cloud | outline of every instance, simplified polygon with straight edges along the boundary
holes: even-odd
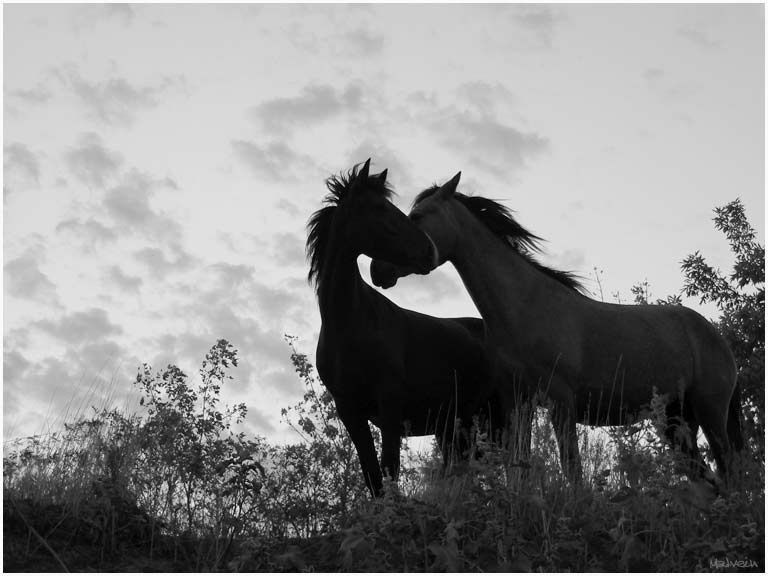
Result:
[[[547,138],[535,132],[522,130],[508,123],[506,107],[514,109],[516,98],[508,89],[496,83],[474,82],[461,84],[456,90],[457,104],[441,105],[436,95],[418,91],[405,96],[409,107],[397,109],[402,122],[425,128],[442,146],[458,153],[463,158],[467,158],[479,167],[500,177],[508,177],[510,173],[523,168],[528,160],[548,149],[549,143]]]
[[[402,155],[397,153],[380,141],[382,139],[366,138],[347,154],[347,165],[352,165],[363,162],[371,157],[371,170],[377,173],[387,168],[388,172],[387,178],[388,182],[396,181],[400,188],[410,188],[413,182],[412,171],[409,165],[402,160]]]
[[[36,155],[26,146],[20,143],[13,143],[4,146],[4,182],[10,192],[13,192],[20,188],[23,189],[38,186],[40,181],[40,169],[39,162]]]
[[[142,277],[133,276],[126,274],[119,266],[113,265],[107,269],[105,276],[107,281],[115,286],[121,291],[125,293],[138,293],[143,283]]]
[[[375,34],[368,30],[360,27],[345,34],[343,39],[345,43],[343,51],[351,55],[359,57],[370,57],[379,53],[382,49],[384,45],[384,36]]]
[[[270,322],[275,322],[282,319],[291,312],[301,306],[301,299],[294,290],[283,287],[276,288],[256,280],[258,271],[249,265],[221,263],[208,265],[205,269],[205,276],[210,284],[206,286],[203,298],[207,305],[217,300],[224,300],[239,308],[256,304],[261,318]],[[303,265],[303,250],[301,256]]]
[[[18,352],[14,350],[9,350],[6,348],[3,352],[3,377],[6,382],[17,380],[31,365],[31,362]]]
[[[90,29],[96,26],[113,21],[125,26],[132,24],[135,17],[136,6],[122,3],[111,3],[107,4],[78,5],[74,25],[75,31],[82,34],[86,28]]]
[[[281,266],[300,266],[305,267],[306,261],[304,245],[305,245],[304,238],[292,233],[278,233],[273,238],[272,242],[273,246],[272,251],[272,255],[275,261],[279,262]]]
[[[27,89],[18,89],[10,92],[10,96],[30,105],[40,105],[49,101],[53,94],[51,90],[42,84],[39,84],[34,87]]]
[[[293,203],[289,201],[282,197],[275,205],[276,208],[289,216],[293,218],[298,217],[304,213]]]
[[[721,47],[720,43],[705,32],[699,29],[690,27],[684,27],[677,30],[679,35],[700,47],[707,49],[716,49]]]
[[[188,270],[198,261],[192,255],[187,252],[177,243],[170,243],[165,250],[154,247],[147,247],[134,252],[133,257],[139,262],[145,265],[149,271],[159,277],[163,277],[172,272],[179,272]],[[167,257],[166,250],[169,254]]]
[[[525,166],[527,159],[546,150],[550,144],[547,139],[535,133],[523,132],[496,119],[485,115],[478,115],[465,111],[446,115],[432,122],[431,129],[445,146],[467,156],[472,162],[498,176],[503,177]]]
[[[516,103],[517,99],[513,93],[504,86],[498,83],[491,84],[484,82],[471,82],[460,85],[457,89],[457,95],[463,103],[483,115],[496,115],[499,105],[504,104],[512,105]]]
[[[262,124],[266,129],[274,133],[282,134],[295,127],[313,123],[317,123],[342,114],[347,114],[361,109],[363,101],[363,93],[361,87],[357,85],[349,85],[342,93],[329,85],[311,85],[304,88],[299,96],[273,99],[265,102],[253,108],[251,112]]]
[[[121,179],[119,184],[108,190],[104,197],[103,204],[108,214],[116,224],[130,230],[141,232],[153,239],[176,240],[181,233],[181,227],[177,222],[162,214],[155,212],[150,205],[150,199],[157,189],[177,189],[176,184],[171,179],[156,179],[133,169]]]
[[[21,256],[11,260],[4,265],[4,274],[5,290],[10,294],[18,298],[38,302],[48,301],[57,304],[58,298],[55,285],[51,281],[40,269],[40,262],[44,256],[41,248],[31,248]]]
[[[56,233],[69,234],[79,239],[85,248],[90,248],[113,242],[117,239],[117,234],[110,228],[98,221],[92,218],[84,220],[77,218],[72,218],[60,222],[56,227]]]
[[[643,73],[643,77],[649,82],[653,82],[664,77],[665,73],[663,69],[654,67],[645,69]]]
[[[251,141],[233,140],[231,144],[237,158],[247,166],[256,176],[265,177],[274,181],[293,181],[298,179],[301,174],[306,173],[307,168],[315,168],[314,162],[310,157],[296,152],[282,142],[274,141],[263,146]]]
[[[42,320],[35,323],[37,328],[67,343],[77,345],[93,342],[100,342],[111,336],[122,334],[122,328],[112,323],[109,319],[108,314],[104,309],[98,308],[91,309],[65,315],[55,320]]]
[[[563,9],[549,5],[523,4],[492,4],[471,6],[474,12],[483,11],[486,18],[492,22],[495,29],[496,34],[488,34],[482,39],[490,41],[495,45],[500,45],[507,49],[538,50],[551,48],[557,24],[566,18]]]
[[[526,6],[515,6],[514,20],[522,27],[531,31],[535,34],[543,46],[547,47],[551,46],[553,33],[555,25],[561,18],[551,7],[545,6],[528,5]]]
[[[88,186],[101,187],[110,179],[116,175],[123,162],[122,157],[117,153],[106,148],[103,144],[100,135],[93,133],[85,133],[80,136],[77,146],[65,153],[65,162],[75,178]]]
[[[90,82],[84,79],[75,69],[70,68],[58,72],[55,76],[74,92],[91,116],[109,125],[129,125],[133,123],[137,114],[141,111],[153,108],[158,105],[161,96],[173,88],[184,84],[183,79],[166,77],[156,84],[139,86],[133,84],[124,78],[115,77],[99,82]]]

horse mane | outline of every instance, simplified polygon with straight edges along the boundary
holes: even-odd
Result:
[[[369,175],[365,182],[357,182],[360,163],[348,171],[330,176],[325,182],[328,192],[322,201],[325,206],[313,213],[307,224],[308,235],[306,245],[306,256],[310,263],[308,278],[309,283],[314,285],[316,291],[317,291],[324,263],[327,258],[328,246],[334,218],[338,208],[349,195],[349,191],[354,184],[363,186],[381,195],[388,200],[392,198],[394,192],[387,183],[376,175]]]
[[[456,191],[453,196],[462,204],[493,233],[511,247],[529,263],[538,270],[551,277],[570,289],[581,293],[585,293],[585,288],[574,273],[555,269],[542,264],[533,255],[542,251],[540,243],[544,240],[526,229],[515,220],[510,209],[496,201],[480,196],[468,196]],[[417,195],[413,203],[413,207],[432,195],[440,188],[436,184]]]

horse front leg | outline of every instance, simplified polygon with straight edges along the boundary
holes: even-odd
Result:
[[[563,472],[571,481],[577,484],[582,484],[582,470],[579,452],[577,431],[574,410],[567,406],[557,405],[551,409],[551,414],[552,422],[558,442],[560,453],[560,459]]]
[[[383,486],[382,473],[378,462],[373,439],[367,419],[359,413],[358,409],[346,407],[341,403],[336,403],[338,413],[348,432],[357,452],[365,483],[374,498],[383,494]]]
[[[391,409],[387,414],[383,414],[381,418],[382,449],[381,458],[381,469],[384,475],[396,482],[398,477],[400,464],[401,419],[399,410]]]

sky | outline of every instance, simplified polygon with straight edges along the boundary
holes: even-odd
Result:
[[[239,350],[240,363],[222,392],[224,403],[245,402],[250,411],[242,429],[278,442],[295,439],[279,412],[302,398],[302,383],[293,371],[284,334],[298,336],[297,348],[313,359],[321,323],[304,253],[307,219],[322,206],[325,179],[371,157],[373,171],[388,168],[397,206],[407,212],[415,193],[462,170],[461,191],[502,200],[525,227],[545,239],[543,262],[578,273],[597,299],[629,301],[631,285],[647,279],[654,299],[681,292],[680,261],[697,250],[727,274],[732,263],[727,240],[712,226],[713,209],[740,197],[762,244],[765,232],[764,5],[5,5],[3,50],[3,433],[5,438],[50,431],[55,424],[94,405],[136,407],[135,375],[142,362],[159,369],[173,362],[194,379],[205,353],[221,337]],[[448,265],[428,276],[406,278],[385,294],[402,306],[439,316],[478,314],[454,270]],[[715,312],[688,298],[685,303],[713,318]],[[361,273],[369,280],[369,259],[360,257]]]

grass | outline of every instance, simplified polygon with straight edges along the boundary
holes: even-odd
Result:
[[[387,497],[376,501],[358,500],[341,527],[308,537],[298,537],[269,525],[270,504],[265,501],[260,522],[244,527],[229,545],[207,533],[171,532],[158,509],[149,514],[130,479],[119,475],[141,461],[138,438],[126,433],[128,416],[99,417],[69,427],[69,434],[33,440],[4,460],[4,569],[44,571],[83,570],[384,571],[710,571],[724,562],[739,562],[757,572],[764,568],[764,475],[759,464],[741,477],[741,484],[718,496],[707,484],[691,483],[675,471],[675,457],[652,442],[637,442],[639,432],[615,431],[612,438],[582,431],[585,482],[581,487],[564,480],[556,460],[552,435],[546,418],[537,418],[529,467],[507,466],[519,456],[486,447],[481,458],[443,475],[434,457],[420,456],[405,472],[400,490],[390,484]]]
[[[716,490],[708,482],[687,480],[678,457],[657,436],[659,412],[635,427],[595,430],[580,427],[583,484],[569,483],[561,472],[549,419],[540,411],[534,421],[530,455],[515,446],[505,451],[478,438],[478,457],[442,468],[437,449],[429,454],[405,453],[399,484],[387,484],[386,497],[373,501],[366,495],[353,446],[336,421],[331,397],[317,386],[306,358],[294,357],[308,390],[303,403],[283,413],[303,430],[301,443],[277,446],[231,433],[228,420],[243,417],[245,408],[217,409],[219,372],[210,371],[217,358],[209,355],[208,377],[196,393],[186,384],[186,375],[172,367],[155,377],[147,370],[136,380],[145,393],[147,412],[141,416],[103,407],[86,416],[80,413],[59,432],[9,443],[3,461],[4,571],[398,571],[757,571],[764,571],[764,462],[762,457],[744,458],[728,490]],[[234,358],[234,353],[219,342],[219,357]]]

